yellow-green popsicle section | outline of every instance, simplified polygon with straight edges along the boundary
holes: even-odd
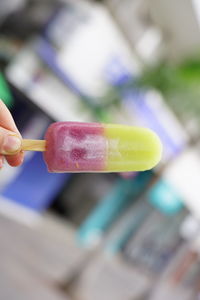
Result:
[[[122,125],[110,124],[104,124],[105,135],[107,139],[107,162],[106,167],[107,171],[112,172],[135,171],[141,171],[148,170],[152,168],[157,165],[161,158],[162,152],[162,145],[160,140],[156,134],[152,130],[145,128],[135,127]]]

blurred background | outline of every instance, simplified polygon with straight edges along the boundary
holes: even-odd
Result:
[[[156,168],[148,172],[115,174],[49,174],[40,153],[26,153],[25,162],[20,168],[12,168],[5,165],[0,174],[0,299],[15,300],[35,299],[62,300],[163,300],[167,299],[186,300],[200,299],[200,139],[200,4],[198,0],[106,0],[102,1],[70,0],[0,0],[0,96],[11,111],[24,138],[42,139],[49,124],[55,121],[91,121],[120,123],[152,128],[161,138],[164,149],[162,161]]]

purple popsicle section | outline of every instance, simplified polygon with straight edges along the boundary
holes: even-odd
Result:
[[[66,172],[101,171],[105,170],[106,162],[106,138],[104,134],[104,129],[103,125],[96,123],[67,122],[66,122],[59,122],[51,124],[48,129],[45,136],[47,149],[44,153],[44,159],[47,165],[49,172]]]

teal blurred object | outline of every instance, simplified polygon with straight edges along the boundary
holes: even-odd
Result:
[[[160,180],[150,191],[148,195],[149,199],[149,201],[152,205],[165,214],[170,215],[176,214],[178,212],[183,208],[183,204],[182,199],[178,193],[173,187],[172,185],[167,182],[163,180]]]
[[[134,179],[120,179],[108,195],[105,196],[91,213],[80,227],[77,233],[77,238],[81,245],[86,246],[90,246],[97,243],[101,238],[103,234],[114,222],[128,206],[132,202],[142,193],[149,183],[153,175],[151,171],[140,172]]]
[[[123,220],[124,224],[120,224],[120,228],[118,228],[117,236],[116,233],[113,239],[111,236],[111,239],[106,245],[105,249],[106,253],[113,255],[123,249],[130,239],[133,238],[147,218],[151,212],[151,207],[146,204],[146,207],[143,202],[143,204],[141,207],[137,208],[138,207],[132,207],[132,209],[128,211],[128,213],[124,215]]]
[[[14,103],[14,98],[13,100],[12,94],[6,81],[2,73],[0,73],[0,99],[4,101],[3,102],[9,107],[7,108],[11,108]]]

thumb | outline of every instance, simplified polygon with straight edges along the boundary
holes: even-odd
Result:
[[[0,128],[0,153],[4,155],[13,155],[17,153],[21,150],[21,137],[16,133],[5,129],[1,127]]]

